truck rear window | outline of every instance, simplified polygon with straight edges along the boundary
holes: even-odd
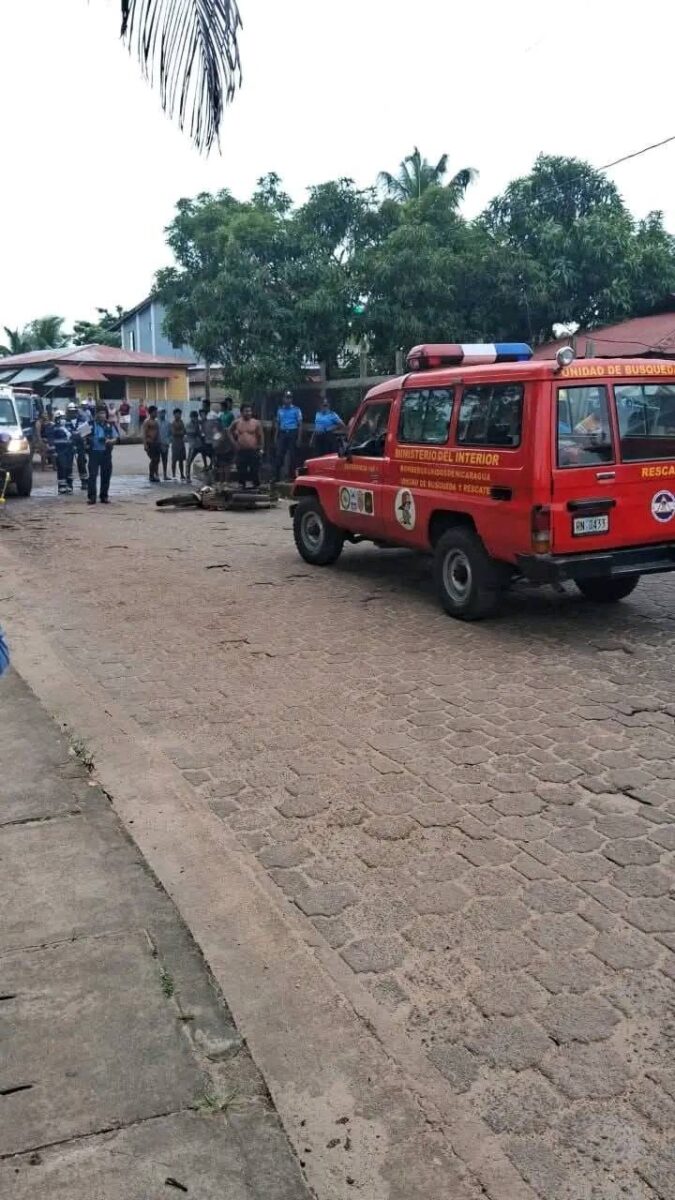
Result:
[[[613,461],[613,450],[607,391],[606,386],[578,386],[559,388],[557,394],[557,461],[559,467],[570,468],[596,465]]]
[[[621,441],[621,457],[623,461],[641,461],[675,459],[675,385],[665,384],[628,384],[614,386]]]
[[[458,422],[457,441],[461,444],[476,446],[489,446],[514,448],[520,445],[522,428],[523,384],[486,384],[467,387],[462,396]]]
[[[427,388],[406,391],[402,400],[399,430],[399,441],[405,443],[428,444],[444,444],[448,440],[453,401],[453,388]]]

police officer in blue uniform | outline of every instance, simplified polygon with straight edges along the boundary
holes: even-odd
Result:
[[[93,505],[97,499],[97,481],[100,475],[100,502],[105,504],[109,503],[108,493],[112,471],[112,452],[115,442],[120,439],[115,426],[109,421],[106,405],[99,403],[96,408],[94,420],[88,440],[88,504]]]
[[[301,409],[293,403],[293,394],[289,391],[285,391],[281,405],[277,412],[275,424],[274,482],[278,481],[282,477],[286,461],[288,457],[288,471],[290,480],[294,479],[297,456],[302,432],[303,413]]]

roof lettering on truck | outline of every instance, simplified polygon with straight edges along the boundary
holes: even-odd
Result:
[[[557,374],[561,378],[631,377],[629,376],[650,377],[675,376],[675,362],[668,362],[662,361],[654,362],[645,360],[644,362],[630,363],[617,362],[611,363],[576,364],[562,369]]]

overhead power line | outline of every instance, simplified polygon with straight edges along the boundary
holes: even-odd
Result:
[[[623,156],[598,168],[600,170],[604,171],[630,160],[675,141],[675,135],[672,135],[656,143],[651,144],[639,150]]]

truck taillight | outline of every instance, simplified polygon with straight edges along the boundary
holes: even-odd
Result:
[[[532,549],[534,553],[549,553],[551,546],[551,511],[549,506],[540,505],[533,507],[531,514],[531,537]]]

